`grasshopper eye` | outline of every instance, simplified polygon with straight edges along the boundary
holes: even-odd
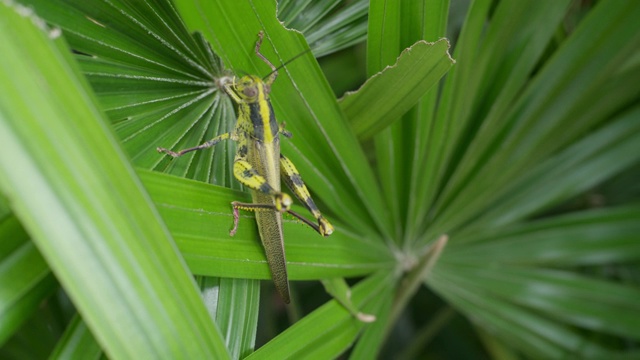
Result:
[[[257,94],[257,89],[254,87],[248,87],[243,89],[243,94],[247,97],[252,98],[256,96]]]

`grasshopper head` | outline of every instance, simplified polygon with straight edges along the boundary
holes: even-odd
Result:
[[[270,86],[266,85],[260,77],[252,75],[247,75],[242,77],[238,80],[234,79],[232,86],[233,91],[242,99],[250,103],[265,99],[268,99],[268,95],[270,91]]]

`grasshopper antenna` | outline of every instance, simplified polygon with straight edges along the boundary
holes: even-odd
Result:
[[[277,77],[277,74],[278,70],[283,68],[285,66],[302,56],[310,52],[311,52],[311,48],[300,53],[287,61],[278,67],[276,68],[271,68],[274,70],[262,78],[264,79],[263,80],[267,79],[269,77],[273,75],[271,74],[276,74]]]
[[[272,71],[262,78],[263,80],[268,81],[267,79],[272,77],[274,80],[278,74],[278,70],[282,68],[300,57],[311,51],[311,49],[306,50],[298,54],[284,63],[278,67],[276,67],[260,52],[260,48],[262,44],[264,34],[263,30],[258,33],[259,38],[256,44],[255,51],[258,57],[260,57],[265,63],[269,65]]]

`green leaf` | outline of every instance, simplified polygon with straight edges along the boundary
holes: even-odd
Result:
[[[448,221],[453,217],[460,223],[479,215],[467,213],[475,207],[469,199],[487,201],[487,195],[498,194],[500,190],[523,177],[531,169],[560,151],[577,142],[591,129],[608,124],[616,126],[614,121],[622,108],[637,96],[637,86],[624,78],[636,73],[638,69],[623,71],[626,77],[621,77],[620,67],[627,62],[627,56],[635,52],[640,41],[637,31],[640,27],[633,18],[640,10],[637,6],[618,4],[614,8],[596,7],[566,43],[525,88],[508,93],[495,100],[497,104],[488,115],[482,127],[444,188],[435,210],[440,213],[436,222],[447,223],[434,225],[442,231],[456,227]],[[627,152],[621,162],[632,162],[635,156],[632,152]],[[505,21],[512,21],[513,14],[504,13]],[[484,83],[495,83],[495,78],[485,78]],[[548,14],[541,8],[539,16],[547,18]],[[529,18],[533,15],[527,12],[521,16]],[[539,32],[532,27],[527,26],[528,31]],[[536,63],[524,60],[532,68]],[[591,76],[597,70],[599,76]],[[617,146],[613,140],[609,146]],[[593,33],[600,34],[594,39]],[[530,42],[522,39],[522,44]],[[603,133],[610,131],[602,128]]]
[[[242,214],[236,237],[230,237],[229,232],[233,224],[233,218],[230,203],[234,201],[251,201],[248,194],[193,181],[141,170],[139,174],[175,239],[180,250],[193,273],[200,275],[240,278],[271,279],[264,252],[257,237],[257,230],[253,214]],[[395,264],[383,245],[338,226],[336,232],[329,238],[320,237],[310,228],[301,224],[295,219],[285,217],[283,226],[286,237],[285,243],[290,280],[304,280],[363,275],[382,269],[391,269]],[[295,211],[302,210],[294,206]]]
[[[350,312],[350,314],[359,320],[366,323],[374,322],[376,318],[373,315],[361,313],[353,304],[351,300],[351,290],[346,282],[343,278],[322,279],[322,283],[326,291],[346,309]]]
[[[397,241],[406,245],[408,255],[422,253],[423,247],[445,232],[451,235],[451,245],[443,254],[443,263],[456,258],[456,251],[464,251],[466,260],[437,266],[439,279],[428,284],[472,318],[482,317],[481,325],[492,331],[500,327],[500,337],[516,344],[516,348],[547,358],[575,350],[572,346],[588,340],[566,333],[567,325],[553,324],[553,316],[541,320],[529,312],[522,315],[518,307],[507,315],[500,313],[501,305],[511,303],[512,299],[498,303],[494,293],[483,292],[484,278],[476,277],[476,270],[496,265],[496,275],[508,281],[511,268],[492,263],[499,253],[505,260],[519,254],[524,262],[525,252],[550,253],[555,245],[528,239],[507,248],[507,239],[494,245],[490,242],[503,227],[544,211],[585,191],[637,163],[637,152],[630,148],[638,142],[637,113],[633,105],[637,100],[637,62],[637,23],[631,19],[637,15],[638,6],[618,3],[614,9],[600,4],[561,48],[556,50],[553,38],[570,2],[534,1],[474,1],[454,53],[458,62],[449,75],[437,104],[434,96],[425,98],[419,107],[412,110],[403,119],[376,137],[376,160],[385,197],[396,224]],[[368,57],[370,74],[393,61],[394,53],[413,35],[437,32],[438,26],[416,30],[411,26],[426,12],[404,12],[411,5],[388,7],[382,1],[371,4]],[[622,248],[602,253],[609,262],[612,254],[629,253],[623,261],[633,261],[637,252],[630,237],[622,237],[615,243]],[[551,337],[538,338],[536,325],[566,335],[567,344],[547,344]],[[542,287],[542,283],[554,284],[552,275],[543,281],[534,277],[519,276],[514,282]],[[598,304],[590,304],[591,308],[572,314],[573,321],[583,315],[593,323]],[[494,246],[481,253],[469,245],[479,236]],[[583,354],[610,354],[593,340]],[[620,232],[626,234],[636,230],[629,222],[622,222]],[[587,225],[580,241],[570,237],[578,245],[588,243]],[[431,24],[442,24],[433,10]],[[599,315],[613,322],[617,313]],[[619,300],[630,287],[619,287]],[[534,293],[531,301],[542,298],[544,294]],[[468,282],[472,290],[458,289]],[[561,282],[569,295],[571,285]],[[441,8],[434,0],[432,10]],[[508,334],[510,325],[518,330]],[[579,300],[574,296],[571,300],[575,305]],[[594,250],[588,255],[598,258]],[[588,281],[582,284],[599,285]]]
[[[259,282],[254,280],[221,278],[205,277],[200,277],[199,282],[203,297],[212,318],[214,318],[221,332],[232,335],[225,336],[225,344],[232,358],[237,359],[246,357],[254,350],[257,327],[254,319],[258,319],[259,302],[254,300],[259,298]]]
[[[254,353],[248,358],[335,358],[354,342],[360,330],[367,325],[354,317],[336,300],[332,300],[311,313]],[[365,312],[377,315],[380,307],[393,284],[393,277],[387,272],[380,272],[365,279],[353,288],[352,299],[355,306]]]
[[[574,213],[542,220],[520,224],[498,229],[488,228],[481,232],[462,234],[456,245],[449,249],[447,255],[459,262],[469,262],[485,259],[515,264],[540,265],[559,267],[590,266],[632,262],[640,257],[640,248],[637,243],[640,226],[636,220],[640,214],[640,206],[634,205],[624,207],[592,210]]]
[[[485,327],[497,332],[500,337],[516,342],[518,346],[539,357],[555,357],[562,352],[569,352],[586,357],[610,357],[607,350],[589,342],[586,336],[574,330],[572,325],[594,329],[607,333],[620,335],[638,340],[637,321],[638,306],[634,300],[638,295],[638,290],[561,271],[525,268],[494,263],[488,268],[486,262],[471,264],[452,263],[443,261],[440,269],[435,268],[429,283],[454,303],[476,319]],[[594,294],[593,289],[600,289],[599,294]],[[454,288],[448,284],[457,284]]]
[[[392,323],[389,317],[395,296],[394,290],[388,289],[386,292],[379,294],[375,310],[370,310],[376,317],[376,321],[366,327],[355,345],[349,358],[356,359],[364,359],[379,358],[382,349],[385,344],[384,342],[385,338],[388,334],[389,327]]]
[[[0,190],[24,187],[40,177],[23,171],[33,153],[46,176],[73,169],[76,176],[47,177],[40,189],[0,198],[0,218],[9,217],[21,199],[37,198],[38,221],[25,221],[27,211],[15,212],[39,249],[65,226],[54,200],[45,204],[49,188],[94,196],[74,206],[78,229],[96,228],[133,233],[125,223],[145,224],[114,258],[129,256],[140,270],[128,278],[131,261],[110,268],[90,257],[85,266],[103,266],[100,271],[78,271],[73,261],[53,262],[64,291],[106,294],[95,310],[86,304],[79,308],[86,325],[76,318],[54,354],[95,354],[100,346],[108,357],[117,357],[103,335],[113,333],[115,319],[158,318],[123,335],[128,341],[140,333],[166,347],[214,342],[209,349],[226,347],[231,356],[336,358],[352,345],[351,358],[399,357],[426,358],[445,355],[451,357],[638,358],[638,309],[633,300],[638,297],[638,163],[640,49],[639,6],[633,2],[578,2],[567,0],[475,0],[466,6],[446,0],[402,1],[279,1],[279,17],[304,30],[306,39],[278,23],[274,1],[218,2],[187,0],[112,1],[22,0],[59,26],[110,121],[149,196],[141,196],[123,157],[98,138],[105,128],[86,130],[101,114],[73,116],[74,109],[96,106],[83,80],[78,80],[82,98],[63,81],[46,80],[66,73],[51,64],[75,64],[35,49],[51,45],[23,39],[27,33],[0,24],[0,51],[11,55],[0,60],[1,75],[0,122],[5,120],[5,109],[21,108],[9,129],[22,129],[38,120],[41,125],[16,137],[1,129]],[[261,51],[280,69],[271,93],[277,117],[295,136],[283,141],[282,152],[295,162],[319,206],[338,231],[325,240],[293,219],[284,219],[288,264],[293,280],[364,276],[351,299],[354,308],[377,316],[373,324],[360,323],[334,300],[322,306],[318,283],[293,283],[294,303],[288,308],[266,296],[262,316],[272,318],[257,328],[258,285],[270,276],[251,213],[242,214],[238,235],[227,234],[233,222],[229,201],[248,199],[229,170],[236,149],[232,141],[173,160],[155,152],[158,146],[176,149],[194,146],[231,129],[235,121],[233,105],[215,80],[232,72],[223,69],[222,61],[237,74],[265,75],[271,70],[254,52],[258,30],[267,34]],[[417,42],[451,38],[457,62],[445,80],[419,98],[417,91],[398,96],[380,91],[354,114],[381,108],[405,114],[393,118],[370,111],[363,123],[379,127],[371,141],[361,143],[310,53],[331,52],[367,33],[367,71],[371,76],[397,61],[399,52]],[[6,338],[22,323],[26,324],[2,347],[0,357],[45,358],[70,315],[50,297],[44,304],[51,317],[39,310],[25,323],[37,300],[44,296],[29,279],[48,267],[28,268],[35,250],[18,226],[8,226],[0,238],[1,270],[0,306],[9,304],[8,314],[19,314],[2,329]],[[84,247],[96,244],[95,237],[84,236],[81,243],[41,251],[48,264],[53,254],[82,257]],[[103,286],[102,278],[139,280],[136,288],[110,301],[115,287]],[[450,239],[429,277],[428,254],[438,237]],[[342,72],[357,72],[341,57],[358,58],[361,48],[334,55],[329,61]],[[147,290],[171,286],[176,281],[190,288],[154,296]],[[7,84],[48,84],[47,90],[30,88],[21,95]],[[343,303],[350,303],[345,283],[340,280],[332,290]],[[107,301],[116,305],[105,322],[94,320]],[[121,312],[121,306],[135,306],[149,299],[156,302],[140,311]],[[87,287],[68,286],[68,278],[85,275]],[[154,205],[177,243],[173,246],[158,217],[148,206]],[[194,273],[208,309],[206,313],[190,278]],[[95,181],[95,171],[117,178],[106,182]],[[108,258],[114,248],[112,240],[100,248]],[[13,151],[13,144],[32,144],[28,151]],[[207,316],[218,322],[224,341],[216,333]],[[173,303],[173,312],[152,311]],[[68,134],[82,134],[82,147]],[[174,292],[185,295],[191,303],[174,298]],[[42,340],[26,349],[22,343]],[[52,223],[45,232],[32,231]],[[125,168],[107,165],[124,161]]]
[[[57,284],[46,263],[17,220],[14,216],[7,216],[0,221],[0,285],[0,319],[0,344],[4,343],[14,331],[18,329],[35,311],[44,299],[52,294]]]
[[[500,229],[488,228],[483,232],[468,233],[452,244],[434,270],[434,278],[427,281],[429,285],[473,317],[481,317],[483,326],[498,332],[500,337],[516,342],[518,346],[535,352],[542,356],[553,356],[541,347],[540,341],[551,351],[589,352],[596,351],[597,357],[608,356],[604,349],[579,348],[589,340],[569,329],[572,325],[635,339],[640,336],[636,316],[636,287],[632,285],[618,284],[569,272],[573,267],[635,262],[640,258],[640,249],[637,244],[640,208],[636,205],[614,209],[593,210]],[[501,306],[512,307],[512,313],[504,313]],[[557,343],[552,346],[546,343]]]
[[[345,114],[351,122],[353,128],[360,140],[366,140],[397,120],[419,101],[426,92],[436,84],[455,62],[448,54],[449,44],[445,38],[433,43],[419,42],[404,50],[393,66],[388,67],[372,77],[356,92],[348,93],[341,99],[340,104]]]
[[[594,332],[636,340],[638,331],[634,321],[637,310],[630,300],[638,295],[634,285],[582,274],[577,266],[611,266],[618,263],[636,263],[638,254],[637,229],[632,219],[637,217],[637,208],[613,209],[530,222],[526,219],[582,193],[638,162],[638,154],[632,149],[638,140],[637,82],[629,78],[637,77],[639,69],[633,59],[639,44],[637,17],[640,8],[630,4],[598,4],[558,49],[550,43],[555,25],[540,31],[536,18],[557,23],[565,16],[567,2],[502,2],[495,8],[489,25],[483,20],[489,11],[490,2],[477,1],[473,5],[454,54],[459,60],[444,88],[438,123],[449,128],[445,134],[447,148],[435,143],[441,154],[431,153],[428,163],[433,165],[426,174],[441,174],[427,181],[442,181],[440,194],[434,186],[435,207],[428,208],[434,219],[423,224],[425,244],[444,231],[452,235],[450,245],[428,281],[428,285],[503,343],[535,357],[552,358],[572,353],[580,357],[607,358],[622,354],[593,339]],[[447,164],[438,173],[438,164]]]
[[[428,179],[417,177],[421,168],[425,166],[425,150],[434,140],[433,119],[438,93],[435,89],[422,97],[416,107],[408,111],[403,109],[404,117],[376,136],[374,143],[379,177],[387,205],[393,217],[397,243],[407,241],[416,236],[416,225],[407,221],[415,215],[421,222],[425,217],[423,209],[428,208],[428,203],[417,201],[416,195],[427,189]],[[398,7],[385,1],[372,1],[369,25],[369,40],[367,44],[367,73],[372,75],[395,62],[401,51],[418,41],[425,40],[434,42],[444,37],[447,19],[448,1],[438,0],[431,0],[422,2],[402,1]],[[443,52],[437,59],[442,60],[445,66],[450,66],[449,56],[442,57],[446,49],[440,48]]]
[[[348,2],[333,0],[329,1],[278,1],[278,16],[287,28],[293,28],[302,32],[315,56],[320,57],[333,53],[366,40],[367,22],[367,17],[369,2],[365,0],[360,0]]]
[[[0,99],[0,137],[4,150],[0,155],[0,187],[15,212],[107,354],[113,357],[163,356],[228,357],[219,333],[207,315],[194,283],[177,253],[175,245],[97,108],[93,96],[58,31],[45,29],[43,23],[20,7],[15,8],[1,4],[0,40],[4,54],[0,68],[2,92],[7,95]]]
[[[58,343],[51,356],[51,358],[84,359],[96,359],[103,355],[102,349],[95,339],[84,321],[79,316],[75,316],[67,328],[63,336]]]
[[[489,210],[477,210],[475,201],[468,201],[466,208],[455,215],[463,220],[467,214],[477,211],[483,215],[469,215],[477,218],[467,224],[464,231],[473,231],[477,227],[486,227],[491,224],[496,226],[512,223],[535,212],[539,212],[551,206],[567,200],[607,179],[640,160],[640,154],[634,151],[640,139],[640,107],[636,107],[610,120],[610,124],[601,130],[593,133],[571,146],[538,165],[524,171],[508,185],[490,195],[491,200],[484,196],[478,196],[476,201],[483,201],[484,207],[488,203],[492,204]]]
[[[111,121],[126,151],[136,165],[240,189],[229,169],[235,150],[235,144],[229,141],[198,153],[192,153],[177,161],[173,161],[157,153],[156,148],[161,146],[176,149],[194,146],[233,128],[235,121],[232,102],[218,90],[215,79],[223,74],[222,64],[201,35],[190,35],[170,3],[162,0],[142,2],[130,1],[103,3],[79,3],[63,0],[51,1],[29,0],[36,8],[46,14],[48,20],[60,26],[73,48],[80,53],[77,58]],[[240,293],[250,284],[253,288],[245,313],[256,315],[250,322],[234,323],[233,332],[224,330],[228,341],[239,341],[245,344],[253,343],[254,339],[239,340],[252,333],[257,325],[257,314],[249,309],[256,308],[259,300],[259,281],[238,279],[230,281],[238,283]],[[235,295],[233,286],[225,286],[216,293],[222,303],[230,304]],[[229,314],[230,310],[216,306],[208,311],[213,314],[217,310]],[[251,346],[242,351],[252,350]],[[200,280],[204,282],[217,280]]]

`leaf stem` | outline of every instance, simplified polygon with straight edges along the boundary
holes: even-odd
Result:
[[[412,269],[408,271],[405,277],[402,281],[397,293],[390,312],[385,330],[385,338],[389,333],[409,301],[415,294],[421,285],[425,280],[440,257],[444,248],[448,241],[448,236],[443,233],[440,237],[425,254],[420,257],[418,261]]]

